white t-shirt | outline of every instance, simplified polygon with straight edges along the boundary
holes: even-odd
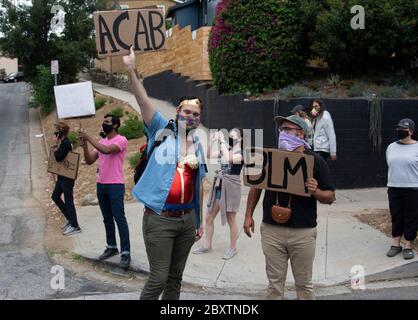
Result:
[[[409,188],[418,188],[418,142],[411,144],[403,144],[397,141],[389,145],[386,152],[386,158],[389,169],[388,172],[388,187]]]

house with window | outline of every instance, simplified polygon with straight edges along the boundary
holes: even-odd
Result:
[[[192,31],[193,31],[205,26],[211,26],[215,15],[215,9],[220,0],[189,0],[179,3],[174,6],[169,8],[167,12],[166,18],[171,19],[173,25],[179,25],[180,28],[190,25]]]

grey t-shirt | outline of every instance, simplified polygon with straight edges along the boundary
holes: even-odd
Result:
[[[386,160],[389,168],[388,175],[388,187],[409,188],[418,188],[418,142],[411,144],[403,144],[397,141],[390,144],[386,151]]]

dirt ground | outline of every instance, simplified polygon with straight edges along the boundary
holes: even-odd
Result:
[[[114,98],[108,98],[108,103],[96,111],[96,116],[93,118],[78,120],[68,120],[64,121],[70,126],[70,131],[78,131],[80,127],[80,121],[84,131],[100,139],[99,132],[100,132],[104,116],[113,109],[121,106],[124,110],[124,115],[121,119],[121,125],[128,117],[125,112],[132,114],[138,115],[136,111],[127,104]],[[78,176],[74,189],[74,201],[76,206],[79,206],[82,198],[88,194],[96,195],[96,176],[98,161],[90,166],[85,164],[83,155],[82,148],[78,146],[73,151],[81,154],[81,158]],[[129,157],[135,154],[146,141],[145,137],[137,139],[132,139],[128,141],[128,148],[124,164],[124,170],[126,191],[125,196],[125,202],[130,202],[134,201],[131,192],[133,186],[133,178],[134,172],[129,163]],[[54,125],[56,122],[56,114],[54,110],[52,113],[42,119],[46,141],[48,146],[55,144],[54,139]],[[97,97],[102,95],[96,95]]]
[[[367,224],[372,227],[380,231],[389,237],[391,237],[391,218],[389,210],[385,209],[376,209],[375,211],[368,213],[362,213],[355,216],[360,222]],[[413,247],[418,250],[418,240],[413,241]]]

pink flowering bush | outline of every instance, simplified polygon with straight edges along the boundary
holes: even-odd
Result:
[[[217,4],[216,14],[208,43],[210,67],[214,81],[222,93],[232,94],[249,92],[253,94],[261,93],[266,90],[280,88],[296,81],[304,69],[309,51],[306,47],[306,35],[304,31],[303,14],[299,0],[222,0]]]

